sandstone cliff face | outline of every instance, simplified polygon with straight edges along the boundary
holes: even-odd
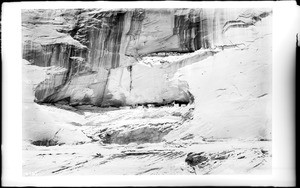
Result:
[[[150,103],[168,103],[174,101],[190,102],[193,94],[188,81],[175,78],[174,74],[181,68],[194,63],[201,63],[200,61],[213,55],[227,48],[245,48],[247,44],[266,32],[265,28],[270,27],[270,22],[265,21],[271,14],[271,10],[225,9],[121,9],[115,10],[93,9],[77,10],[55,10],[23,11],[22,15],[23,37],[23,58],[35,65],[46,67],[50,66],[61,67],[59,71],[50,73],[45,80],[38,85],[35,90],[36,102],[57,102],[63,100],[71,105],[84,104],[91,104],[99,106],[117,106]]]

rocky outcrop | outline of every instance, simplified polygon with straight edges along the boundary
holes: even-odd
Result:
[[[200,163],[205,163],[208,159],[209,158],[204,155],[204,152],[199,152],[201,153],[189,153],[186,158],[185,161],[188,164],[192,166],[195,166],[199,164]]]
[[[97,9],[76,9],[72,10],[47,10],[23,11],[22,15],[23,37],[23,58],[35,65],[42,66],[57,66],[65,69],[50,74],[36,89],[36,102],[57,102],[63,100],[72,105],[85,104],[90,104],[98,106],[118,106],[151,103],[169,103],[173,101],[190,102],[192,97],[188,82],[173,77],[177,70],[185,66],[198,62],[215,54],[226,47],[245,47],[246,43],[256,37],[257,33],[256,25],[260,25],[263,19],[271,15],[271,10],[220,9]],[[164,57],[150,55],[162,53],[172,54],[173,52],[181,54]]]

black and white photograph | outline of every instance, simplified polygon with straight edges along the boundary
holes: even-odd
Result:
[[[20,70],[19,89],[20,113],[20,136],[16,136],[20,143],[19,152],[21,174],[22,178],[56,177],[75,176],[79,177],[109,175],[133,175],[137,178],[145,176],[165,176],[169,175],[207,177],[218,175],[272,176],[278,169],[275,155],[274,130],[278,121],[274,119],[274,94],[276,90],[274,76],[274,67],[277,62],[275,57],[274,38],[275,11],[272,6],[243,7],[217,6],[213,7],[201,6],[169,6],[151,7],[134,5],[130,7],[115,6],[111,1],[106,6],[58,7],[20,7],[19,37],[20,55],[17,63]]]

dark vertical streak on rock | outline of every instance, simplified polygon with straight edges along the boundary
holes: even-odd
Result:
[[[188,27],[185,25],[189,23],[185,21],[185,15],[179,15],[181,16],[175,15],[174,22],[173,34],[179,36],[180,44],[180,48],[181,46],[182,50],[189,49],[189,47],[185,45],[186,40],[185,42],[185,37],[184,32],[185,34],[184,28]]]
[[[180,46],[183,51],[193,52],[202,48],[206,49],[211,47],[210,41],[208,39],[208,19],[204,16],[202,12],[199,14],[193,11],[186,15],[175,15],[174,20],[174,24],[173,33],[174,35],[178,35],[180,42]]]
[[[120,56],[119,54],[121,42],[123,30],[124,19],[125,13],[121,13],[123,14],[118,14],[118,15],[115,21],[116,22],[115,24],[117,25],[115,29],[114,27],[113,33],[112,40],[113,38],[112,47],[112,61],[111,59],[112,64],[112,68],[116,68],[119,67]]]
[[[100,105],[101,107],[103,105],[105,94],[109,79],[111,71],[110,70],[109,68],[108,70],[107,79],[106,79],[103,91],[101,100]]]
[[[51,50],[52,49],[50,57],[47,62],[46,64],[47,68],[49,66],[51,66],[51,60],[54,52],[54,48],[52,46]]]
[[[132,68],[134,67],[130,66],[129,65],[128,70],[130,73],[130,89],[129,87],[131,93],[132,87]]]
[[[140,34],[141,33],[142,23],[143,19],[144,21],[145,14],[145,10],[141,9],[135,9],[132,15],[131,19],[131,23],[130,28],[127,34],[128,35],[130,35],[135,36]]]
[[[198,17],[194,18],[190,18],[193,16],[189,15],[190,16],[182,15],[175,15],[174,24],[173,34],[178,35],[179,37],[181,50],[191,52],[201,48],[201,38],[202,36],[200,31],[199,30],[200,26],[200,22]],[[192,35],[193,31],[195,34],[194,38]]]
[[[73,32],[77,32],[73,37],[78,40],[85,45],[90,49],[90,53],[88,57],[88,60],[91,65],[95,67],[102,67],[106,69],[116,68],[119,67],[120,56],[119,54],[122,36],[124,25],[124,21],[126,12],[120,11],[116,11],[112,12],[108,11],[109,12],[103,12],[97,13],[87,20],[80,20],[76,27]],[[81,25],[80,28],[78,25]]]
[[[67,62],[67,71],[65,75],[64,79],[62,83],[62,85],[65,85],[70,78],[71,80],[71,76],[70,76],[72,72],[73,68],[72,67],[71,61],[69,59]]]
[[[217,31],[217,24],[216,26],[217,22],[216,20],[217,18],[217,12],[215,9],[213,19],[213,31]],[[213,32],[213,36],[212,41],[213,45],[217,40],[217,37],[216,32]]]
[[[137,38],[135,37],[139,37],[140,34],[142,29],[142,23],[145,17],[145,13],[146,14],[144,9],[135,9],[133,12],[131,17],[130,28],[126,35],[130,36],[130,40],[128,41],[134,40]],[[138,61],[139,54],[137,48],[135,51],[134,58]],[[128,52],[128,49],[129,45],[127,45],[126,48],[125,52]]]

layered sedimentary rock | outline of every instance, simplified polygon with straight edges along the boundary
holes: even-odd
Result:
[[[50,73],[45,80],[36,87],[35,97],[37,102],[53,102],[64,101],[72,105],[81,104],[91,104],[99,106],[117,106],[150,103],[169,103],[173,101],[191,102],[193,97],[189,81],[181,80],[174,76],[178,69],[194,63],[198,63],[202,60],[211,56],[226,48],[245,48],[249,42],[253,41],[259,36],[263,36],[264,28],[270,26],[269,22],[262,22],[271,14],[271,10],[225,9],[116,9],[111,10],[99,9],[79,9],[75,10],[53,10],[23,11],[22,15],[23,37],[23,58],[35,65],[60,67],[59,71]]]

